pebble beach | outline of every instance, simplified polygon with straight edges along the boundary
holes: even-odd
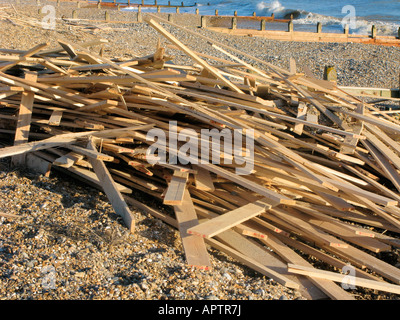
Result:
[[[132,208],[136,221],[137,231],[132,234],[127,231],[121,218],[116,215],[105,194],[54,170],[49,178],[19,168],[11,168],[7,158],[0,161],[0,212],[16,216],[0,218],[0,299],[7,300],[236,300],[305,300],[301,292],[289,289],[241,264],[223,253],[209,248],[213,269],[201,270],[187,266],[178,231],[151,216]],[[62,2],[56,7],[57,25],[55,30],[45,30],[37,23],[43,16],[39,9],[48,4],[56,6],[56,1],[21,1],[17,3],[0,0],[0,28],[5,31],[0,38],[0,48],[8,49],[27,50],[42,42],[50,42],[49,48],[56,47],[59,37],[78,43],[101,39],[107,40],[103,47],[104,56],[125,59],[153,54],[159,40],[164,47],[168,42],[146,23],[137,23],[137,12],[109,10],[110,23],[103,22],[106,9],[88,8],[83,4],[78,9],[76,2]],[[399,88],[400,48],[350,43],[307,43],[270,40],[259,37],[245,37],[226,35],[199,28],[201,18],[193,14],[173,14],[174,22],[282,68],[289,68],[289,58],[295,58],[300,73],[307,66],[317,78],[322,78],[325,66],[332,65],[336,66],[339,86]],[[220,52],[214,50],[204,41],[176,28],[165,25],[166,29],[188,46],[199,52],[225,58]],[[353,293],[359,300],[380,300],[399,299],[396,295],[386,295],[372,290],[360,289]],[[181,52],[167,47],[166,51],[177,65],[193,63]],[[399,263],[395,254],[383,258],[395,265]],[[77,19],[72,19],[72,10],[77,10]],[[161,211],[169,210],[156,203]],[[143,195],[133,193],[139,200]],[[315,264],[319,262],[304,255]],[[165,18],[167,14],[158,13]]]

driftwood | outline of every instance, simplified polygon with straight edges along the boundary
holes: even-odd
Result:
[[[308,299],[355,299],[338,284],[343,277],[313,269],[310,263],[298,255],[299,250],[339,269],[351,264],[359,280],[356,285],[398,294],[400,270],[374,256],[399,246],[400,220],[400,165],[399,122],[389,113],[381,112],[373,105],[338,88],[335,83],[318,79],[311,74],[297,73],[294,60],[289,71],[282,69],[225,45],[199,35],[205,41],[225,55],[226,59],[216,58],[188,47],[168,32],[152,17],[147,22],[174,46],[192,58],[194,65],[175,65],[160,42],[153,54],[124,61],[103,57],[85,48],[102,43],[78,44],[59,39],[59,48],[47,50],[47,43],[27,51],[0,49],[0,125],[1,141],[0,158],[12,157],[14,164],[27,166],[48,175],[50,170],[63,170],[94,187],[102,189],[131,232],[135,222],[129,206],[145,211],[179,229],[188,265],[206,269],[212,267],[206,246],[217,248],[244,264],[286,286],[300,290]],[[148,203],[135,200],[133,191],[146,195]],[[150,206],[155,201],[171,212],[163,213]],[[252,60],[262,64],[264,69],[253,67]]]

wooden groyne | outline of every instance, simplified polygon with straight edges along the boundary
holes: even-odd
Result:
[[[343,33],[322,32],[322,24],[317,22],[316,31],[314,32],[295,31],[294,28],[293,20],[290,19],[287,23],[287,31],[277,30],[266,30],[265,20],[261,20],[260,26],[258,30],[254,29],[243,29],[237,28],[238,21],[238,17],[233,17],[230,28],[208,26],[207,21],[203,19],[202,27],[213,31],[218,32],[241,36],[258,36],[267,38],[273,40],[296,41],[303,42],[333,42],[346,43],[346,42],[357,43],[383,45],[400,47],[400,27],[397,36],[381,36],[377,35],[377,30],[374,24],[371,28],[371,33],[368,35],[350,34],[348,26],[344,26]],[[273,20],[276,22],[285,22],[283,21]]]

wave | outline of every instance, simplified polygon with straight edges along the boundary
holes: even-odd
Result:
[[[274,0],[270,2],[261,1],[257,5],[258,14],[268,16],[272,15],[273,13],[276,19],[289,19],[293,16],[293,23],[300,25],[315,25],[319,22],[330,30],[335,32],[342,31],[345,23],[341,18],[316,13],[300,9],[285,8],[278,0]],[[369,20],[358,17],[355,22],[355,27],[350,29],[350,33],[357,34],[368,34],[371,32],[372,24],[376,26],[378,34],[383,35],[396,35],[400,26],[398,23],[386,21],[376,20]]]
[[[305,17],[309,12],[299,9],[289,9],[284,7],[278,0],[275,0],[271,2],[259,2],[257,5],[257,10],[259,14],[264,15],[269,15],[274,14],[275,18],[280,19],[289,19],[292,15],[293,19],[297,19]]]

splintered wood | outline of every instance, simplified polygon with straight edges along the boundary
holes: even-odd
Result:
[[[198,39],[211,45],[207,54],[188,47],[165,29],[166,20],[150,16],[147,23],[165,38],[166,46],[160,41],[152,54],[127,60],[103,57],[87,49],[105,42],[71,43],[63,39],[51,50],[48,44],[39,44],[28,50],[0,49],[0,138],[4,148],[0,149],[0,158],[11,157],[13,165],[24,165],[48,176],[51,168],[65,172],[88,184],[104,191],[117,214],[121,216],[128,229],[134,233],[135,222],[133,209],[142,210],[178,229],[187,263],[196,268],[210,269],[213,263],[208,251],[211,246],[281,284],[300,291],[307,299],[355,299],[354,292],[341,285],[350,279],[354,286],[400,294],[400,269],[380,258],[399,247],[400,219],[400,122],[390,113],[383,112],[375,105],[343,91],[334,83],[318,79],[306,68],[305,74],[297,73],[295,61],[291,59],[288,71],[199,34]],[[193,65],[175,65],[172,56],[166,54],[169,49],[181,51],[193,60]],[[320,261],[318,269],[311,264],[312,259]],[[329,272],[320,266],[330,267]]]

